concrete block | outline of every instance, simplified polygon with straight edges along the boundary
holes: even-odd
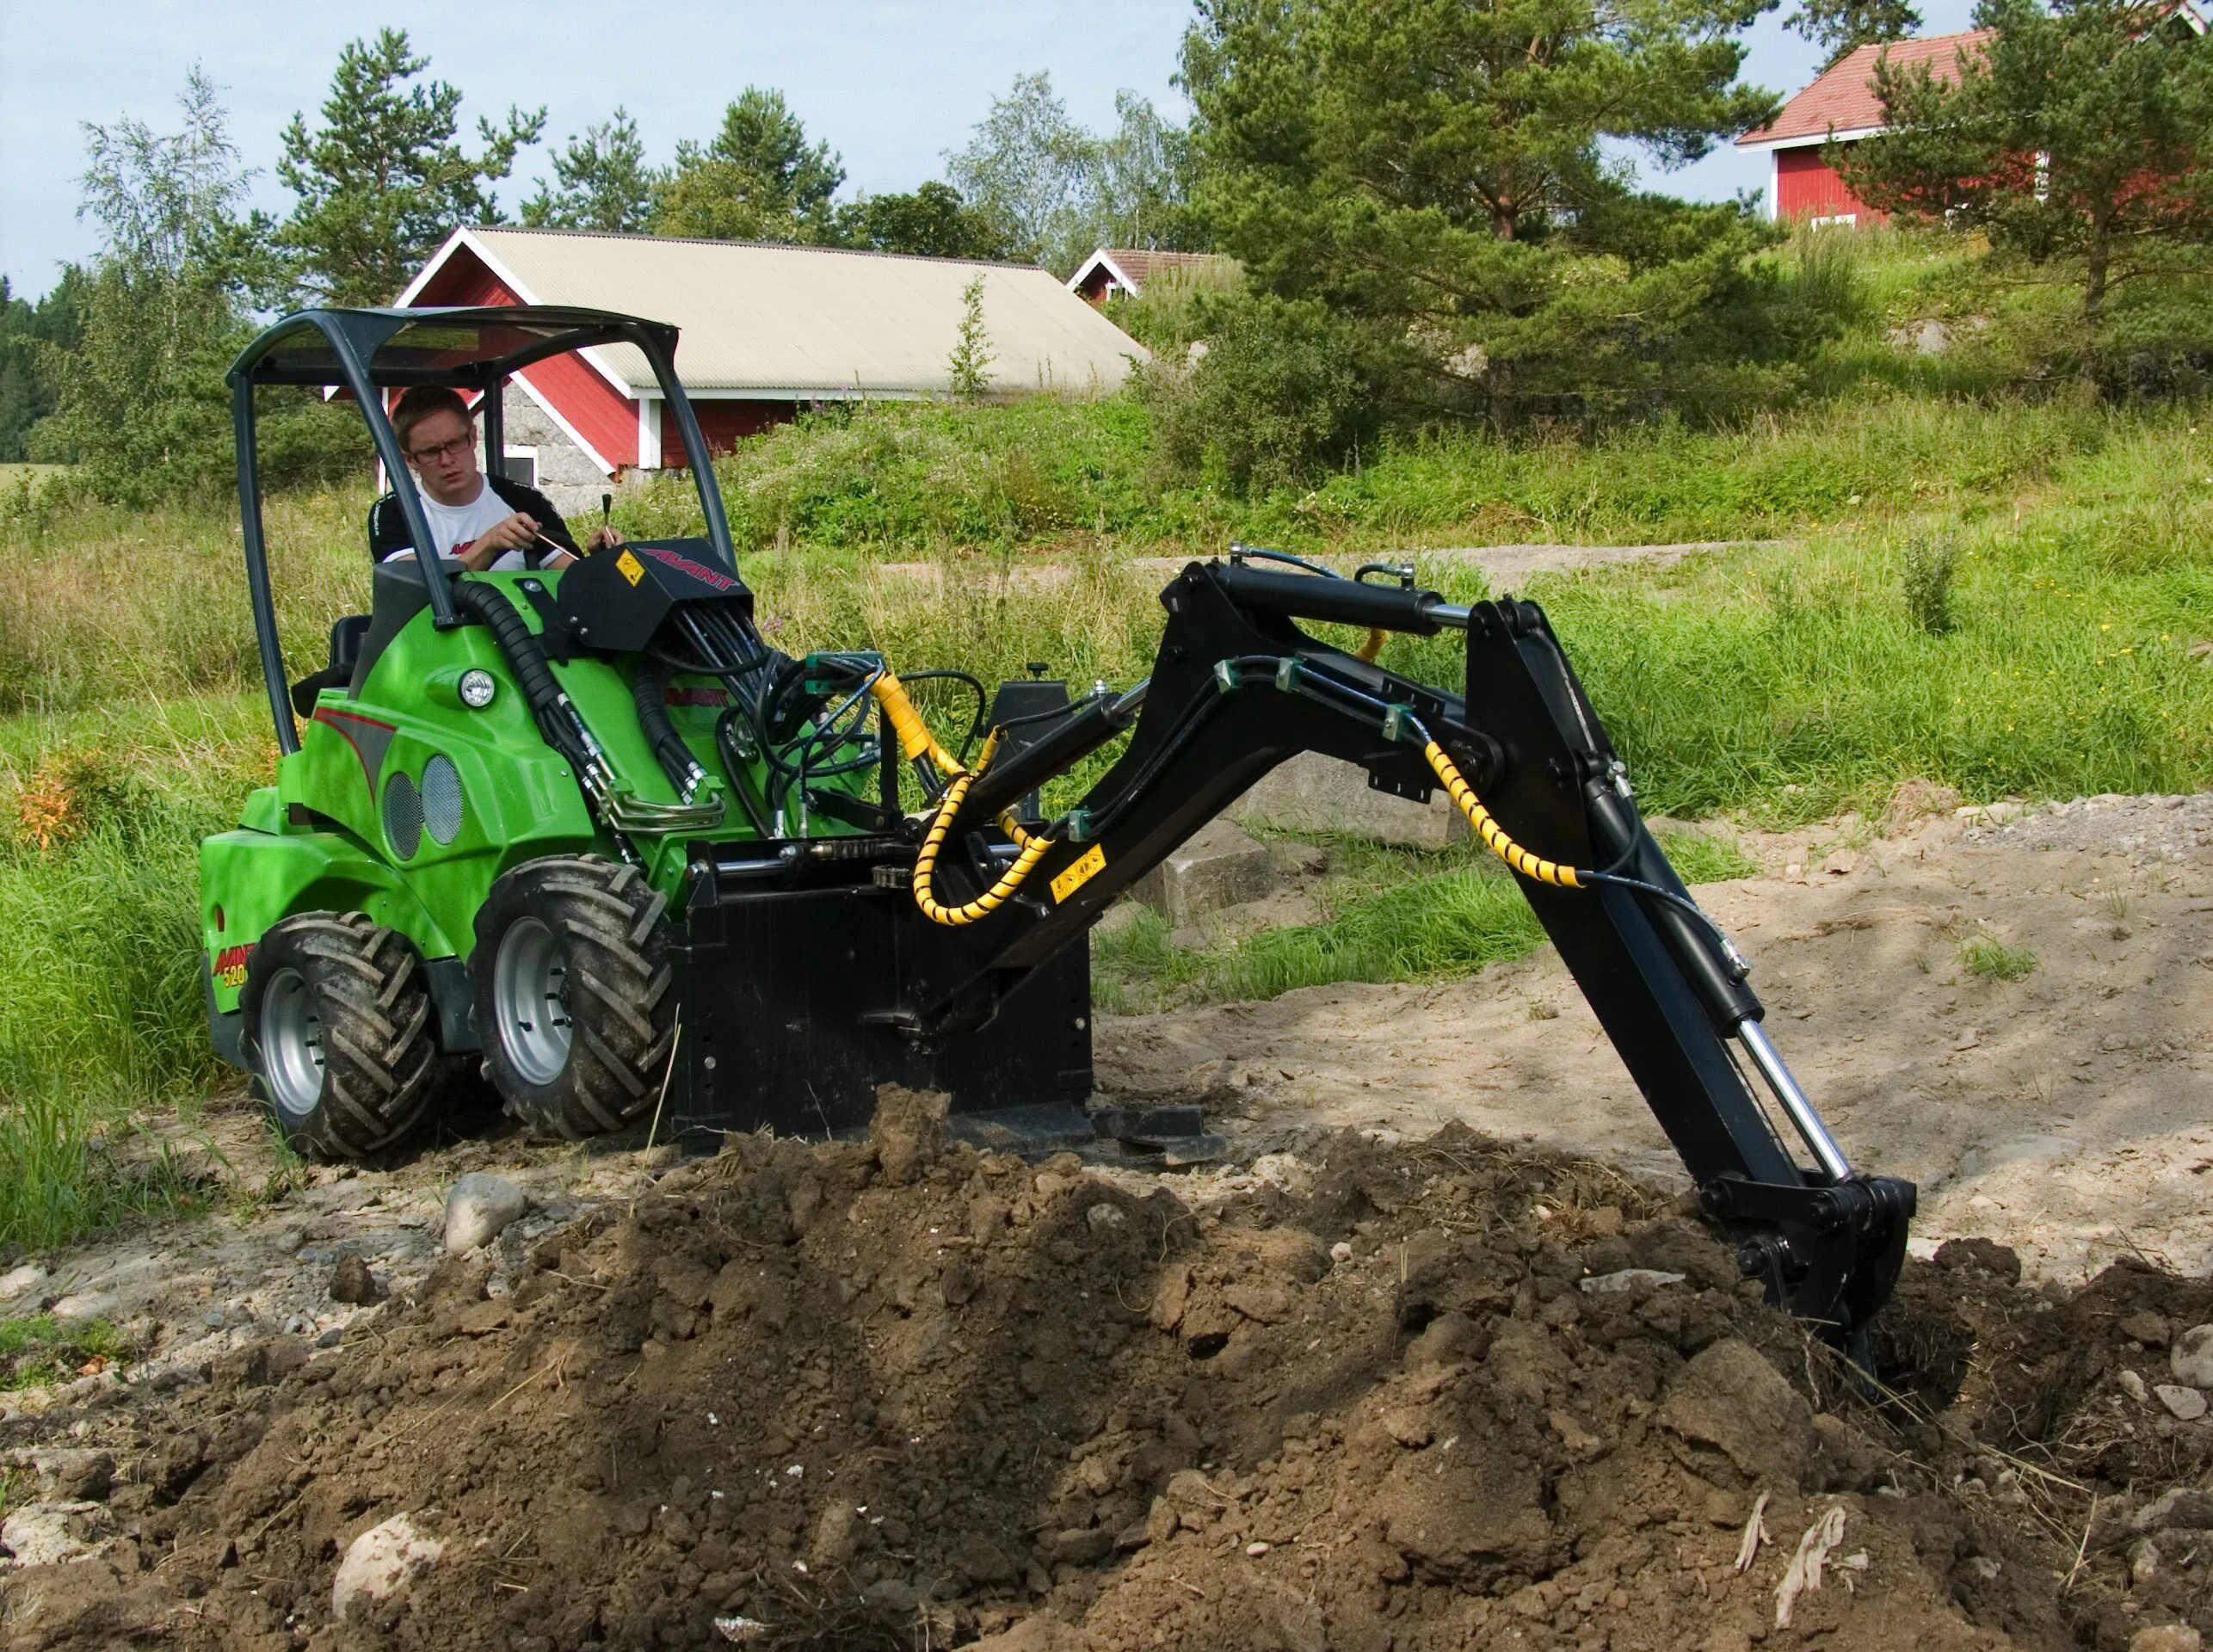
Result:
[[[1158,910],[1174,927],[1181,928],[1204,914],[1265,897],[1276,890],[1279,872],[1268,851],[1229,820],[1212,821],[1131,888],[1131,895]]]
[[[1301,831],[1343,833],[1381,842],[1425,848],[1441,848],[1470,835],[1468,823],[1439,787],[1425,805],[1370,787],[1364,768],[1317,753],[1304,752],[1281,765],[1251,788],[1229,811],[1232,818]]]

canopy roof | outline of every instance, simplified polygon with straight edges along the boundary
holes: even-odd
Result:
[[[507,305],[470,308],[311,309],[287,316],[260,335],[233,363],[232,382],[344,387],[350,380],[339,354],[341,341],[366,367],[370,382],[381,386],[436,384],[480,390],[535,361],[598,345],[629,342],[642,334],[657,337],[664,352],[673,354],[679,333],[673,326],[603,311],[568,306]]]

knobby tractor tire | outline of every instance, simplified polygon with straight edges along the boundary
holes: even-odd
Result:
[[[537,1135],[576,1140],[616,1130],[650,1109],[661,1092],[673,1049],[675,1008],[665,897],[652,890],[639,870],[595,856],[544,858],[514,869],[496,882],[477,916],[471,968],[475,1028],[484,1053],[485,1075],[500,1094],[507,1111]]]
[[[294,1150],[322,1159],[365,1159],[398,1143],[420,1124],[431,1097],[436,1059],[432,1008],[422,960],[410,941],[361,913],[298,915],[271,928],[254,949],[241,999],[251,1089]]]

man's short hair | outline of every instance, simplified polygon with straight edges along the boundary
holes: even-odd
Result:
[[[458,391],[446,385],[419,385],[404,389],[390,415],[393,431],[403,452],[412,455],[412,432],[423,420],[444,411],[459,416],[466,425],[472,418],[471,409]]]

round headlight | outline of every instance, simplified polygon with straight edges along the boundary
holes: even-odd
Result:
[[[459,697],[464,705],[472,709],[481,709],[491,704],[496,692],[496,681],[490,673],[482,669],[471,669],[461,675],[458,683]]]

